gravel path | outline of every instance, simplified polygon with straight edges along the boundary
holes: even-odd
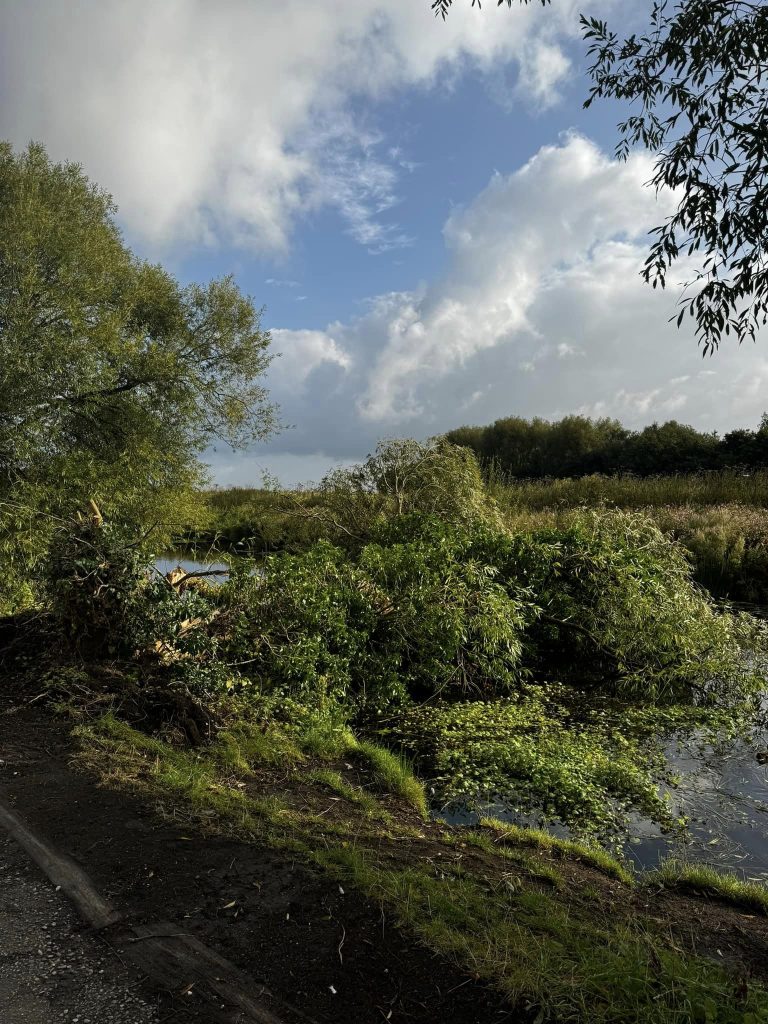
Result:
[[[4,1024],[159,1024],[158,1008],[144,997],[137,974],[122,965],[98,940],[82,931],[81,925],[64,896],[57,892],[12,840],[0,834],[0,1021]]]

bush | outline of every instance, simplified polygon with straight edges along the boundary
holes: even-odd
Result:
[[[412,439],[396,439],[381,442],[364,463],[349,469],[338,469],[326,476],[313,496],[313,507],[303,509],[304,516],[324,525],[327,538],[346,547],[356,547],[366,542],[381,528],[399,517],[414,514],[438,517],[444,524],[468,526],[482,524],[501,529],[501,519],[497,506],[486,490],[476,458],[470,451],[437,437],[422,443]],[[302,514],[302,507],[296,507],[297,514]]]
[[[370,712],[436,693],[475,694],[509,688],[520,678],[521,639],[526,620],[524,607],[501,586],[492,567],[464,558],[466,544],[443,527],[441,537],[404,543],[366,545],[355,559],[324,541],[302,556],[274,556],[265,562],[263,578],[248,587],[249,598],[241,605],[238,631],[232,641],[231,661],[248,658],[247,671],[288,692],[317,700],[347,701]],[[229,593],[236,606],[241,601],[244,591],[234,586]]]
[[[754,679],[743,656],[743,646],[764,645],[765,631],[752,617],[722,614],[692,580],[692,570],[684,551],[642,514],[586,511],[573,514],[565,525],[506,536],[485,534],[474,541],[469,553],[496,565],[509,589],[528,593],[540,611],[526,634],[526,662],[536,675],[590,682],[649,700],[738,698]]]

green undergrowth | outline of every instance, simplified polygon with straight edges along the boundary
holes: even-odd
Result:
[[[653,873],[652,880],[663,887],[706,896],[740,907],[768,915],[768,888],[760,884],[743,880],[732,874],[725,873],[709,866],[690,864],[674,859],[668,859]]]
[[[448,829],[434,822],[423,822],[408,803],[388,796],[387,815],[378,819],[370,811],[388,777],[398,793],[407,767],[400,760],[397,771],[363,742],[362,762],[373,776],[371,792],[345,775],[357,755],[348,742],[341,760],[334,754],[308,772],[299,732],[280,737],[277,729],[264,731],[257,740],[252,725],[230,729],[209,748],[195,751],[150,738],[109,715],[79,726],[79,764],[110,784],[144,793],[178,821],[267,843],[316,865],[358,888],[432,949],[452,959],[473,976],[489,980],[535,1020],[605,1024],[757,1024],[768,1021],[768,998],[758,983],[740,984],[717,964],[681,952],[651,918],[638,917],[619,864],[591,849],[489,821],[474,830]],[[282,785],[277,796],[263,790],[278,765]],[[313,785],[330,812],[322,814],[313,803]],[[291,803],[292,786],[297,786],[302,800]]]
[[[408,763],[404,757],[368,741],[362,741],[357,744],[355,752],[370,768],[377,784],[383,791],[392,793],[400,797],[417,810],[425,818],[428,811],[427,800],[423,784],[414,775]]]
[[[634,739],[629,731],[618,727],[609,716],[578,717],[559,699],[557,687],[528,687],[521,695],[508,699],[435,705],[406,712],[391,731],[418,760],[442,802],[476,804],[494,800],[523,811],[534,811],[546,820],[560,820],[575,831],[608,837],[618,829],[631,808],[670,828],[676,824],[667,802],[658,793],[659,779],[668,774],[659,748],[645,739]]]

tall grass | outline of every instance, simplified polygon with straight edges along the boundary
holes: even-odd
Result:
[[[489,488],[503,509],[535,511],[544,509],[605,506],[626,509],[671,506],[705,507],[732,504],[761,508],[768,508],[768,472],[760,471],[747,475],[734,471],[723,471],[697,474],[647,477],[621,476],[609,477],[597,475],[568,479],[518,481],[505,483],[497,478],[489,480]]]

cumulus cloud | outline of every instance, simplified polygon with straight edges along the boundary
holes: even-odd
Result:
[[[347,371],[352,361],[350,355],[331,337],[326,332],[315,330],[287,330],[277,329],[272,331],[273,347],[278,354],[272,365],[270,380],[272,387],[284,391],[306,390],[307,384],[315,371],[325,363]]]
[[[711,430],[759,422],[768,383],[768,353],[760,346],[727,348],[703,362],[693,335],[670,324],[679,294],[674,286],[664,292],[651,290],[640,278],[648,231],[671,208],[672,196],[659,199],[643,184],[649,177],[648,159],[638,155],[623,163],[612,160],[588,139],[572,134],[555,146],[546,146],[513,175],[496,175],[470,205],[453,213],[443,229],[449,258],[443,275],[417,290],[374,297],[361,317],[314,332],[278,332],[277,346],[293,343],[295,375],[287,391],[275,390],[295,428],[273,443],[273,451],[325,451],[346,458],[365,455],[379,436],[436,433],[464,422],[485,423],[509,414],[556,417],[575,412],[593,416],[614,416],[635,427],[656,419],[679,418]]]
[[[547,146],[517,172],[508,176],[497,175],[467,209],[455,212],[444,226],[444,237],[452,258],[449,272],[416,302],[402,302],[400,315],[391,319],[387,341],[378,355],[359,405],[362,416],[380,421],[426,412],[430,399],[422,384],[462,366],[482,349],[496,347],[506,339],[523,338],[524,364],[536,366],[554,343],[561,358],[575,348],[570,342],[543,334],[531,314],[543,290],[555,288],[558,276],[588,271],[600,254],[593,250],[605,240],[619,237],[630,241],[643,236],[659,211],[653,193],[642,187],[652,171],[649,158],[638,154],[622,165],[611,161],[587,140],[574,134],[559,146]]]
[[[227,0],[219,5],[202,0],[85,0],[73,5],[43,0],[35,3],[0,5],[0,85],[7,100],[0,108],[0,134],[21,146],[31,138],[43,140],[56,157],[81,160],[92,177],[119,198],[122,218],[135,238],[156,246],[226,239],[271,254],[287,250],[296,218],[322,205],[338,208],[354,238],[375,253],[410,244],[394,215],[399,176],[414,167],[399,149],[353,115],[355,99],[376,100],[405,87],[428,87],[440,80],[447,87],[467,66],[489,71],[516,66],[520,71],[517,93],[545,106],[554,96],[567,64],[560,45],[577,26],[577,0],[563,0],[553,10],[477,11],[458,3],[446,23],[436,22],[425,0],[334,0],[333,4],[298,0]]]

